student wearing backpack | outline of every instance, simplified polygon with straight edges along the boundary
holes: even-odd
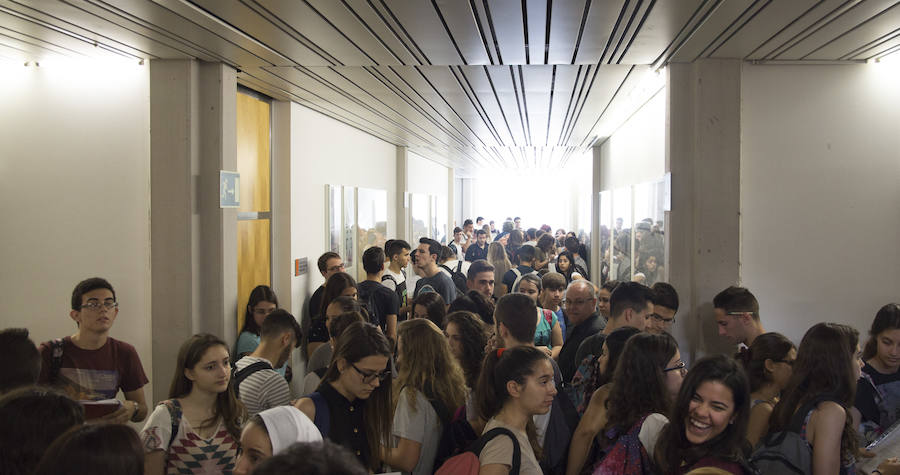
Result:
[[[330,365],[317,391],[296,401],[294,405],[313,421],[324,437],[349,449],[363,465],[373,472],[380,472],[382,460],[381,441],[388,440],[391,434],[391,382],[389,362],[392,352],[391,344],[377,326],[367,323],[354,323],[347,328],[339,339]]]
[[[677,344],[673,337],[666,333],[659,335],[640,333],[628,339],[613,375],[612,386],[607,402],[608,417],[599,442],[602,455],[594,470],[595,475],[612,475],[653,473],[653,451],[661,429],[668,421],[666,416],[680,389],[686,370],[685,363],[681,360]]]
[[[367,278],[358,284],[358,300],[366,305],[371,323],[378,325],[389,339],[395,342],[397,337],[397,326],[400,303],[396,293],[381,284],[381,278],[384,272],[385,254],[381,247],[374,246],[365,250],[361,260]]]
[[[749,396],[749,385],[745,372],[737,362],[723,354],[704,358],[697,362],[685,378],[670,415],[670,422],[661,430],[655,451],[655,460],[662,474],[681,475],[693,470],[706,467],[717,468],[733,475],[749,474],[742,450],[750,411]]]
[[[807,461],[812,475],[833,474],[855,474],[855,457],[858,450],[857,434],[849,414],[862,364],[857,331],[846,325],[831,323],[819,323],[810,328],[801,340],[791,378],[782,398],[775,407],[770,423],[769,435],[787,431],[797,434],[811,452]],[[885,473],[890,469],[900,469],[895,463],[884,461]],[[766,449],[770,441],[768,437],[753,458],[758,458],[759,451]]]
[[[399,332],[397,369],[399,373],[394,396],[393,435],[391,447],[385,447],[385,463],[405,474],[428,475],[433,473],[436,458],[444,429],[449,427],[453,413],[465,404],[466,397],[465,380],[461,369],[452,355],[447,341],[439,328],[426,319],[413,319],[401,323]]]
[[[234,467],[239,445],[240,429],[247,413],[242,403],[235,397],[227,344],[210,334],[199,334],[191,337],[180,348],[168,399],[158,404],[148,419],[141,433],[141,439],[146,453],[145,464],[146,475],[179,474],[189,473],[196,474],[230,472]]]
[[[517,251],[518,266],[509,270],[503,275],[502,284],[505,289],[504,294],[513,292],[522,276],[533,273],[537,276],[537,271],[533,268],[535,255],[533,246],[524,246]]]
[[[793,365],[797,356],[797,351],[793,343],[781,334],[771,332],[758,336],[746,352],[741,353],[741,361],[747,374],[750,385],[750,415],[747,433],[747,439],[751,447],[755,447],[768,431],[770,418],[773,410],[791,377]]]
[[[556,316],[552,311],[542,308],[538,305],[536,311],[537,324],[534,337],[534,344],[549,356],[555,360],[557,359],[563,344],[562,330],[559,322]],[[535,274],[526,274],[519,280],[517,288],[514,288],[514,293],[520,293],[525,295],[532,299],[537,306],[538,298],[542,289],[542,279]]]
[[[518,473],[522,475],[543,475],[538,459],[540,451],[532,417],[549,412],[557,393],[550,359],[538,349],[526,345],[514,348],[493,350],[486,356],[477,391],[478,406],[482,417],[486,419],[485,434],[496,428],[503,428],[515,434],[515,439],[505,436],[493,437],[479,453],[480,475],[506,475],[514,465],[514,448],[518,447],[520,455],[520,468]]]
[[[289,360],[294,348],[298,347],[302,337],[300,327],[295,318],[284,309],[276,309],[262,323],[260,345],[251,353],[235,362],[234,388],[237,395],[246,408],[250,417],[266,409],[290,403],[290,389],[286,380],[273,369],[282,366]]]
[[[578,474],[588,459],[595,439],[607,422],[607,410],[606,403],[612,386],[611,382],[613,374],[625,345],[630,337],[641,332],[637,328],[625,326],[617,329],[610,333],[603,343],[600,354],[591,362],[590,373],[584,383],[583,395],[587,407],[583,410],[583,415],[573,435],[568,455],[567,474],[572,475]]]
[[[440,270],[452,280],[456,288],[458,297],[468,292],[467,281],[467,274],[471,266],[472,262],[457,259],[456,256],[448,246],[442,246],[442,254],[439,263]]]

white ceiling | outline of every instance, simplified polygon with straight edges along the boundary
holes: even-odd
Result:
[[[293,100],[381,138],[457,168],[461,173],[485,167],[543,168],[560,166],[605,134],[634,91],[643,91],[657,69],[671,62],[688,62],[703,58],[739,58],[750,61],[864,61],[900,51],[900,1],[855,0],[297,0],[0,0],[0,60],[38,60],[54,56],[146,59],[189,58],[227,63],[238,69],[240,83],[276,98]]]

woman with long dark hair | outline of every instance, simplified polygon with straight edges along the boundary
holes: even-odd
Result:
[[[260,343],[260,331],[262,323],[268,315],[278,307],[278,300],[273,290],[268,285],[259,285],[251,291],[245,310],[244,322],[238,336],[236,341],[234,353],[237,360],[253,352]]]
[[[489,244],[488,249],[488,261],[494,268],[495,283],[499,284],[502,281],[503,277],[513,266],[508,256],[502,243],[496,241]],[[506,292],[502,285],[495,285],[494,287],[493,296],[498,299],[503,296]]]
[[[447,339],[451,353],[456,359],[463,372],[466,386],[470,390],[474,392],[485,353],[485,347],[488,341],[488,336],[485,324],[474,313],[466,311],[457,311],[448,315],[444,334]]]
[[[604,455],[595,468],[594,474],[616,474],[631,470],[648,470],[653,466],[652,455],[660,429],[668,422],[666,416],[680,389],[686,371],[685,364],[681,359],[677,344],[673,337],[667,333],[655,334],[642,333],[630,337],[625,345],[612,379],[612,386],[607,402],[607,420],[599,445]]]
[[[893,303],[884,306],[877,312],[869,332],[869,338],[862,353],[865,362],[855,400],[855,406],[861,415],[861,430],[868,441],[874,440],[893,424],[900,419],[900,305]]]
[[[538,461],[541,457],[533,416],[549,413],[556,392],[553,369],[550,359],[541,351],[533,347],[516,347],[492,351],[486,354],[477,389],[477,403],[481,418],[487,420],[483,433],[499,427],[509,430],[516,436],[514,441],[507,437],[499,436],[486,443],[479,456],[481,475],[507,475],[512,467],[514,445],[518,445],[521,452],[520,475],[539,475],[543,474]]]
[[[795,414],[807,403],[818,397],[827,395],[828,399],[818,403],[805,414],[798,414],[804,421],[801,435],[812,447],[812,473],[817,475],[829,473],[853,474],[858,443],[849,410],[852,406],[862,363],[858,343],[858,331],[846,325],[831,323],[819,323],[810,328],[803,337],[799,347],[791,378],[770,419],[769,433],[781,432],[788,429]]]
[[[758,336],[747,351],[742,353],[742,363],[747,374],[750,386],[750,415],[747,433],[747,439],[751,446],[755,446],[768,431],[769,420],[781,394],[789,382],[792,372],[792,367],[797,356],[797,352],[793,343],[781,334],[772,332]]]
[[[575,257],[569,250],[563,250],[557,257],[555,268],[550,270],[561,274],[565,277],[567,285],[573,281],[573,280],[584,279],[585,271],[575,264]]]
[[[199,334],[193,336],[182,345],[178,354],[174,376],[169,392],[169,399],[158,404],[148,419],[141,433],[141,437],[146,453],[145,463],[147,475],[169,474],[230,472],[233,468],[237,454],[241,426],[246,416],[246,411],[242,403],[236,399],[232,385],[230,360],[227,345],[215,336],[208,334]],[[172,435],[172,428],[177,428],[176,433]]]
[[[433,473],[435,460],[443,428],[441,421],[442,417],[450,418],[455,411],[465,403],[466,395],[465,381],[462,370],[452,355],[447,341],[439,328],[427,319],[414,319],[402,322],[399,327],[398,337],[397,386],[393,399],[394,408],[392,430],[394,443],[385,448],[385,462],[394,469],[417,475],[429,475]],[[442,414],[437,413],[433,405],[441,409]]]
[[[391,425],[391,393],[392,379],[388,363],[392,353],[391,344],[377,326],[368,323],[358,322],[350,325],[338,339],[332,360],[316,392],[297,401],[294,405],[314,422],[324,437],[351,450],[365,467],[374,472],[380,472],[382,460],[381,441],[389,440]],[[323,414],[318,411],[327,411],[327,417]]]
[[[661,430],[655,451],[655,459],[662,474],[684,474],[692,470],[707,467],[713,467],[735,475],[745,475],[742,447],[744,443],[750,408],[748,380],[741,366],[731,358],[723,355],[706,357],[697,362],[685,378],[670,415],[670,422]]]

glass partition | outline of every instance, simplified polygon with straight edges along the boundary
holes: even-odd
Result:
[[[633,220],[632,197],[632,187],[623,187],[613,191],[611,205],[613,212],[614,220],[612,234],[613,234],[612,243],[613,247],[610,271],[610,278],[621,281],[627,281],[631,280],[633,265],[633,255],[631,251],[633,242],[632,229]]]
[[[358,262],[361,262],[362,254],[369,248],[374,246],[383,247],[386,240],[387,230],[387,192],[383,190],[360,188],[357,191],[357,221],[358,233],[357,237],[358,249]],[[358,266],[357,276],[359,280],[365,279],[366,275],[362,266]]]
[[[413,241],[409,244],[414,248],[417,246],[420,238],[425,237],[429,237],[430,209],[430,197],[426,194],[412,193],[410,197],[411,202],[410,207],[411,211],[410,215],[412,232],[411,235]]]
[[[343,188],[343,252],[341,253],[344,263],[346,272],[353,275],[354,267],[356,263],[356,216],[355,209],[356,188],[345,186]]]

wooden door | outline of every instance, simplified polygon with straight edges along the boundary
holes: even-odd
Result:
[[[271,285],[271,171],[270,148],[270,114],[271,104],[268,99],[248,91],[237,92],[237,167],[240,174],[240,205],[238,217],[238,254],[237,265],[238,287],[237,332],[242,327],[250,291],[258,285]]]

